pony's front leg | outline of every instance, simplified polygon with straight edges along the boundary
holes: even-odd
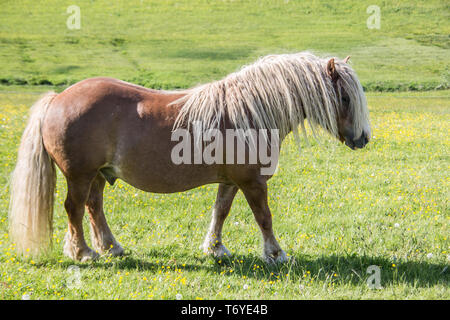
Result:
[[[251,208],[262,233],[264,243],[263,256],[267,263],[282,263],[288,260],[286,254],[279,245],[274,235],[272,227],[272,218],[267,199],[267,185],[265,181],[254,181],[244,186],[240,186]]]
[[[219,185],[218,193],[212,214],[212,218],[210,226],[206,237],[202,246],[204,253],[211,254],[216,257],[230,256],[230,253],[227,249],[222,243],[221,233],[224,222],[229,213],[231,206],[233,200],[237,192],[238,188],[234,185],[220,184]]]

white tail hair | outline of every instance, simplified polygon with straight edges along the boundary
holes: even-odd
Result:
[[[29,120],[22,137],[18,153],[17,163],[12,175],[11,184],[11,193],[9,211],[9,227],[11,240],[16,244],[17,253],[25,255],[36,256],[48,249],[51,244],[53,219],[54,192],[56,181],[56,173],[54,164],[44,147],[41,128],[45,114],[52,100],[57,94],[50,91],[32,106]]]

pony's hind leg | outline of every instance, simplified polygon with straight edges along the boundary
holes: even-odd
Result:
[[[218,194],[216,200],[212,214],[212,218],[210,226],[206,237],[202,246],[204,253],[213,255],[217,257],[221,257],[227,255],[229,257],[230,253],[227,249],[222,243],[221,235],[224,222],[229,213],[231,206],[233,200],[239,188],[233,185],[219,184]]]
[[[64,250],[64,254],[72,259],[81,261],[83,262],[94,259],[98,257],[98,253],[89,248],[85,241],[82,223],[84,212],[84,207],[89,193],[91,181],[90,179],[75,179],[77,180],[67,179],[68,191],[67,197],[65,201],[65,208],[67,212],[69,220],[68,226],[68,230],[65,237]]]
[[[262,233],[264,243],[263,256],[266,261],[270,263],[286,262],[288,260],[286,253],[282,250],[277,241],[273,232],[272,225],[272,216],[268,205],[267,196],[267,186],[266,182],[255,181],[245,186],[240,186],[251,208]]]
[[[91,185],[90,193],[86,203],[86,207],[89,213],[91,230],[91,242],[96,251],[103,254],[108,253],[115,256],[123,255],[124,251],[120,244],[115,239],[107,223],[103,208],[103,192],[105,185],[105,179],[99,174],[94,180]]]

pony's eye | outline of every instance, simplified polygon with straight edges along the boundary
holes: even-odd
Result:
[[[343,107],[346,111],[347,110],[350,108],[350,101],[349,97],[343,97],[342,100]]]

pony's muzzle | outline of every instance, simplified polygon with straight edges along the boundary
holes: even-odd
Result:
[[[345,139],[345,144],[353,150],[360,149],[364,147],[368,143],[370,139],[368,134],[364,132],[362,132],[361,136],[357,139]]]

